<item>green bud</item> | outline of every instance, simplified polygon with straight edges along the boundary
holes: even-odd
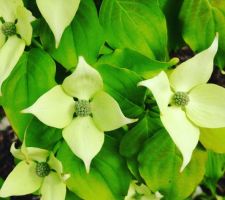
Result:
[[[77,102],[76,100],[75,107],[75,112],[77,116],[81,117],[85,117],[90,115],[91,113],[91,109],[89,101],[85,100],[78,100]]]
[[[49,163],[43,162],[39,162],[41,163],[37,163],[36,168],[36,174],[40,177],[44,177],[48,176],[51,170],[48,164]]]
[[[188,94],[184,92],[177,92],[173,95],[172,100],[172,104],[176,105],[177,106],[183,107],[187,105],[188,104],[190,99],[189,98]]]
[[[6,22],[1,26],[1,30],[3,34],[7,37],[9,37],[15,35],[16,35],[16,27],[15,23],[11,22]]]

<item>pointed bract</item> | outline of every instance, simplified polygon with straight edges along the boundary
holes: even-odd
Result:
[[[148,88],[153,94],[153,95],[156,100],[160,110],[162,112],[167,108],[170,102],[171,98],[173,94],[170,88],[170,84],[167,76],[165,72],[163,70],[161,73],[153,78],[148,80],[142,81],[137,85],[142,86],[144,86]]]
[[[49,155],[49,151],[47,151],[47,150],[34,147],[26,147],[23,142],[21,149],[17,149],[15,148],[15,144],[14,142],[11,146],[10,152],[11,152],[14,157],[21,160],[32,161],[32,160],[35,161],[42,162],[46,161],[46,160]]]
[[[66,194],[66,185],[60,178],[57,173],[53,172],[51,172],[46,178],[45,176],[41,189],[41,200],[65,200]]]
[[[56,47],[58,47],[62,36],[65,29],[71,22],[73,19],[78,9],[80,2],[80,0],[36,0],[37,4],[38,7],[42,15],[45,19],[47,22],[54,35],[56,43]]]
[[[102,147],[104,142],[104,132],[103,132],[96,128],[96,126],[93,121],[91,117],[87,116],[89,117],[78,117],[74,119],[70,125],[63,130],[63,136],[65,140],[74,154],[78,156],[84,162],[86,169],[87,172],[89,172],[92,159],[96,156]]]
[[[0,20],[0,48],[4,45],[6,41],[6,37],[5,36],[2,32],[1,29],[2,23]]]
[[[136,119],[130,119],[125,117],[122,112],[120,108],[118,103],[108,94],[102,91],[99,92],[95,94],[91,103],[91,109],[93,117],[93,119],[96,125],[100,130],[105,131],[111,131],[119,128],[127,124],[137,121]]]
[[[17,37],[18,36],[10,36],[4,45],[0,50],[0,96],[1,94],[1,88],[2,84],[8,77],[12,71],[22,55],[25,47],[25,42]]]
[[[53,153],[51,153],[49,158],[48,163],[51,169],[53,169],[59,174],[57,175],[61,175],[63,172],[63,167],[61,162],[55,157]]]
[[[60,85],[57,85],[50,90],[44,94],[30,107],[22,111],[24,113],[30,113],[34,115],[41,121],[45,124],[56,128],[63,128],[65,127],[72,121],[73,115],[75,111],[75,103],[72,97],[69,96],[65,93]]]
[[[27,163],[26,161],[21,161],[14,169],[7,178],[4,183],[0,191],[0,197],[6,197],[13,196],[24,195],[32,193],[36,191],[40,188],[43,179],[37,176],[35,171],[36,163],[32,162]]]
[[[170,82],[171,85],[176,92],[187,92],[191,89],[197,85],[205,83],[208,81],[213,71],[213,63],[218,47],[218,36],[217,34],[213,42],[209,48],[197,54],[193,57],[179,65],[171,74],[169,78]]]
[[[62,85],[62,86],[67,94],[77,98],[81,100],[90,100],[96,92],[97,92],[103,89],[103,81],[99,72],[88,64],[86,62],[83,57],[79,57],[78,65],[73,73],[65,79]]]
[[[203,84],[196,87],[192,90],[191,90],[189,95],[190,101],[188,105],[186,107],[186,112],[188,117],[197,125],[201,127],[210,128],[220,128],[225,127],[225,88],[219,86],[214,84]]]
[[[28,47],[31,43],[32,33],[33,29],[32,28],[31,23],[34,19],[31,12],[24,7],[23,6],[19,6],[17,9],[17,21],[16,26],[17,32],[25,42]]]
[[[181,109],[174,107],[169,107],[168,109],[161,114],[161,120],[166,129],[174,142],[180,151],[183,157],[183,162],[180,171],[184,171],[183,170],[187,165],[190,161],[192,156],[192,152],[193,152],[198,143],[200,133],[199,128],[198,128],[191,123],[187,118],[185,114]]]
[[[20,160],[26,160],[26,156],[24,154],[21,150],[22,149],[17,149],[15,146],[16,143],[14,142],[11,146],[10,151],[12,155],[16,158]]]
[[[16,19],[17,7],[19,6],[23,6],[23,1],[21,0],[0,0],[0,17],[4,17],[2,18],[7,22],[14,22]]]

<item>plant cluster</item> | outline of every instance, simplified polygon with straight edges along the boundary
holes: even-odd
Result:
[[[191,199],[196,187],[201,183],[211,190],[212,195],[216,196],[216,183],[223,173],[225,164],[225,95],[225,88],[209,82],[215,66],[223,72],[225,64],[225,31],[224,27],[225,17],[225,1],[218,0],[103,0],[99,9],[93,0],[0,0],[0,102],[15,132],[23,145],[12,144],[11,151],[17,164],[14,169],[1,185],[0,198],[30,194],[40,195],[41,200],[133,200],[137,199],[156,200],[161,199],[176,200]],[[181,63],[178,58],[169,56],[175,51],[188,44],[196,55]]]

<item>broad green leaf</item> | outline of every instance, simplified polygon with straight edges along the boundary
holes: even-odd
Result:
[[[159,191],[163,195],[165,199],[181,200],[187,198],[192,193],[203,178],[205,171],[205,165],[207,157],[207,154],[201,150],[196,149],[196,150],[193,154],[192,160],[182,173],[179,172],[182,164],[182,159],[175,145],[172,141],[168,134],[165,130],[162,130],[146,141],[142,151],[140,153],[138,158],[140,166],[139,168],[141,175],[145,181],[152,191]]]
[[[179,60],[176,58],[169,60],[171,61],[165,62],[161,62],[147,57],[141,54],[136,51],[129,49],[117,49],[111,54],[110,54],[102,56],[98,62],[104,64],[110,64],[118,67],[130,69],[146,79],[150,78],[154,76],[163,70],[167,70],[170,67],[176,64]]]
[[[168,45],[171,50],[174,50],[178,47],[182,47],[180,46],[184,43],[183,42],[181,34],[181,28],[179,22],[179,13],[183,0],[178,0],[180,1],[174,0],[159,0],[159,3],[162,10],[165,15],[167,23],[168,37]]]
[[[211,151],[208,151],[208,160],[207,158],[206,168],[205,179],[203,183],[210,189],[213,194],[216,194],[216,188],[218,180],[224,175],[225,169],[225,155],[223,154],[218,154]]]
[[[26,108],[33,104],[36,99],[55,85],[55,79],[54,81],[55,73],[55,63],[48,54],[43,51],[39,49],[32,49],[31,51],[25,52],[19,61],[9,78],[5,82],[2,89],[3,93],[2,101],[3,107],[10,122],[15,132],[16,132],[20,139],[22,139],[25,131],[33,116],[26,114],[22,114],[21,111]]]
[[[92,0],[81,1],[78,11],[70,26],[66,29],[63,35],[58,49],[54,48],[54,37],[47,25],[45,23],[43,30],[40,34],[41,40],[45,49],[52,55],[54,59],[55,59],[67,69],[71,70],[70,69],[75,67],[77,63],[77,55],[82,55],[88,63],[95,63],[100,50],[104,42],[104,37],[102,28],[99,23],[99,20],[97,14],[96,8]]]
[[[104,0],[101,7],[100,12],[100,21],[106,33],[107,41],[111,47],[115,48],[129,48],[135,50],[144,55],[151,58],[161,60],[166,60],[167,56],[167,36],[166,21],[164,16],[160,8],[157,0]]]
[[[118,102],[125,116],[131,118],[135,118],[141,114],[143,113],[144,109],[143,107],[145,94],[145,89],[143,88],[138,88],[137,85],[141,80],[141,78],[135,73],[127,69],[125,69],[119,68],[104,64],[98,64],[96,69],[98,70],[101,75],[103,79],[105,90],[108,93]]]
[[[142,119],[140,120],[139,121],[136,126],[135,126],[127,132],[124,136],[121,141],[120,148],[120,152],[123,156],[130,157],[131,157],[138,153],[142,147],[145,141],[155,133],[160,130],[162,126],[159,118],[153,118],[147,115]]]
[[[127,159],[127,166],[131,173],[135,178],[137,180],[140,182],[144,181],[143,180],[140,174],[139,169],[139,164],[135,155],[134,157],[130,158]]]
[[[62,138],[61,129],[58,129],[50,127],[40,122],[37,118],[33,118],[27,128],[26,135],[26,145],[29,147],[38,147],[44,149],[52,150],[55,144]]]
[[[209,129],[201,128],[201,131],[200,140],[204,147],[209,150],[213,151],[217,153],[225,153],[225,128]]]
[[[82,200],[78,197],[76,197],[78,196],[73,193],[67,190],[66,199],[67,200]]]
[[[110,138],[106,137],[105,143],[100,153],[93,160],[89,174],[87,174],[84,166],[83,162],[79,159],[72,153],[67,145],[64,142],[58,152],[58,159],[61,160],[64,167],[64,171],[71,174],[71,177],[67,180],[67,185],[69,189],[83,199],[95,199],[97,194],[98,200],[123,200],[127,193],[130,181],[130,176],[126,169],[124,160],[119,155],[117,151],[118,145],[115,139]]]
[[[45,50],[58,62],[62,65],[67,69],[69,70],[75,67],[77,63],[77,55],[76,48],[74,42],[73,30],[72,30],[71,26],[67,27],[62,37],[58,48],[56,50],[54,43],[54,37],[52,33],[47,24],[43,21],[42,20],[41,27],[39,27],[43,30],[40,33],[40,38]]]
[[[182,25],[182,34],[185,41],[194,51],[201,51],[209,46],[215,36],[215,32],[219,32],[219,50],[216,59],[216,64],[221,68],[223,68],[225,64],[224,53],[225,55],[225,29],[224,25],[225,21],[225,1],[221,0],[184,0],[180,13],[180,21]]]

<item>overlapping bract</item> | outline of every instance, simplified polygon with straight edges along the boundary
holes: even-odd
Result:
[[[1,94],[1,88],[2,84],[8,77],[14,68],[24,51],[26,44],[28,47],[31,43],[32,35],[33,30],[32,29],[31,22],[35,20],[31,12],[24,7],[22,0],[0,0],[0,16],[4,21],[0,20],[0,96]],[[70,24],[74,17],[78,9],[81,0],[67,0],[68,2],[61,0],[54,1],[50,0],[37,0],[37,4],[40,11],[47,22],[53,33],[55,37],[56,47],[58,47],[63,33],[68,25]],[[5,35],[2,30],[4,23],[10,23],[15,24],[16,34],[8,36]]]
[[[9,175],[5,181],[0,191],[0,196],[2,197],[17,196],[29,194],[36,192],[41,195],[41,200],[53,200],[57,199],[60,200],[64,200],[66,196],[66,187],[65,180],[69,178],[69,175],[63,174],[63,170],[61,162],[55,158],[54,154],[44,149],[37,148],[33,147],[26,147],[24,142],[21,149],[16,149],[13,144],[11,148],[11,152],[15,158],[22,160],[18,163],[14,169]],[[48,175],[44,177],[38,176],[37,171],[37,164],[42,162],[46,162],[50,167],[50,171]]]
[[[62,85],[57,85],[39,98],[32,106],[22,111],[25,113],[30,113],[36,116],[41,121],[47,125],[58,128],[63,128],[63,137],[75,155],[76,155],[84,161],[87,172],[89,172],[92,159],[98,154],[104,142],[104,131],[110,131],[136,121],[136,119],[130,119],[125,117],[120,109],[119,105],[110,95],[103,91],[103,82],[101,77],[97,70],[88,65],[82,57],[80,57],[77,67],[73,73],[65,79]],[[91,115],[79,116],[73,117],[75,112],[76,103],[81,100],[89,102],[91,111]],[[73,98],[77,98],[79,100],[75,102]]]
[[[218,36],[216,36],[211,46],[178,66],[168,77],[166,73],[162,72],[154,78],[140,82],[139,84],[150,89],[156,100],[160,110],[161,115],[160,117],[163,124],[173,140],[181,152],[183,157],[183,163],[181,168],[181,172],[191,160],[192,153],[198,143],[200,131],[198,127],[215,128],[225,127],[225,101],[224,103],[225,95],[225,89],[214,84],[207,84],[213,71],[213,61],[218,48]],[[177,92],[183,92],[187,94],[189,98],[189,101],[185,107],[179,107],[172,104],[172,97]]]
[[[2,84],[7,78],[10,74],[24,51],[25,46],[31,44],[32,32],[32,28],[31,23],[34,19],[31,12],[26,9],[23,5],[23,0],[7,0],[9,1],[0,0],[0,16],[3,20],[2,22],[0,19],[0,95],[1,93],[1,88]],[[8,36],[4,34],[3,27],[5,23],[11,23],[15,25],[16,33],[12,35]]]

